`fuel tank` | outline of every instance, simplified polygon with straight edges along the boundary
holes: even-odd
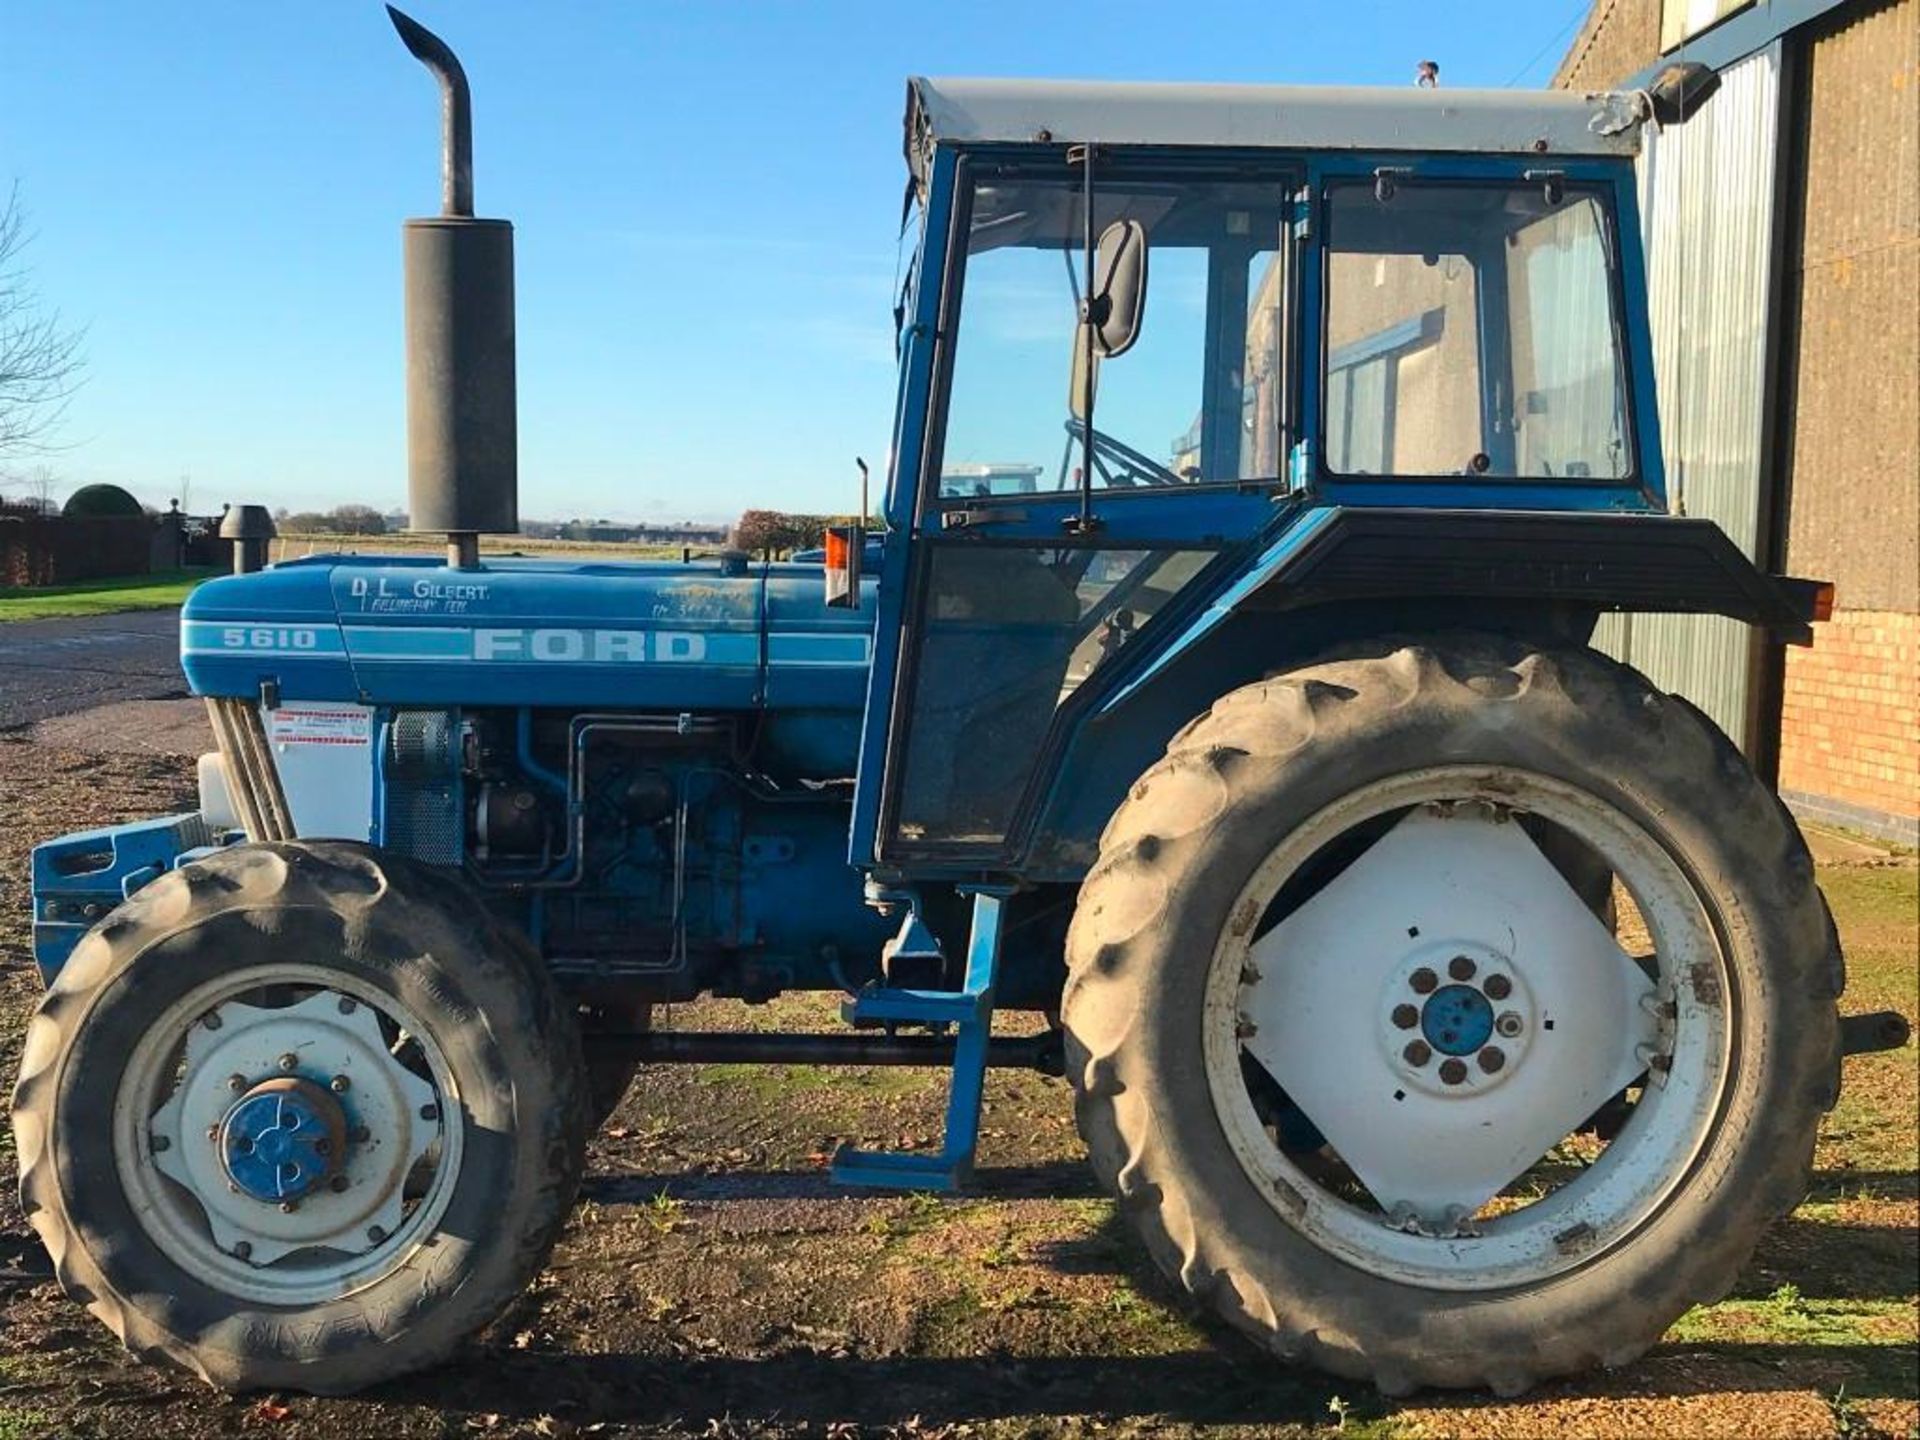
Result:
[[[523,707],[684,713],[761,712],[771,729],[759,739],[802,775],[851,776],[871,649],[872,595],[860,610],[826,608],[820,567],[802,564],[589,562],[490,556],[479,569],[452,569],[431,557],[322,556],[207,582],[191,594],[181,628],[182,666],[196,695],[254,698],[269,681],[282,700],[351,702],[379,707]]]

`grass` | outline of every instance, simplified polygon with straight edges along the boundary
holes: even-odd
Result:
[[[197,585],[218,572],[209,567],[89,581],[68,585],[41,587],[0,587],[0,623],[61,617],[87,616],[180,605]]]
[[[1860,1406],[1868,1398],[1915,1399],[1915,1352],[1920,1343],[1920,1307],[1913,1292],[1915,1137],[1920,1125],[1920,1087],[1912,1041],[1901,1050],[1849,1058],[1840,1101],[1822,1128],[1814,1196],[1758,1257],[1748,1277],[1791,1265],[1797,1280],[1764,1291],[1746,1281],[1729,1299],[1688,1311],[1665,1337],[1668,1345],[1707,1345],[1768,1364],[1795,1349],[1846,1357],[1853,1374],[1827,1401],[1837,1435],[1871,1433]],[[1878,865],[1822,867],[1820,882],[1841,925],[1848,966],[1844,1012],[1892,1007],[1912,1017],[1920,1007],[1920,870],[1908,862]]]

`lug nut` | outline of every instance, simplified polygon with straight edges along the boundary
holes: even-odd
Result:
[[[337,1009],[343,1015],[352,1014],[357,1008],[357,1002],[349,997],[341,997],[338,1002]]]
[[[1425,1066],[1431,1058],[1431,1050],[1428,1044],[1421,1040],[1413,1040],[1403,1050],[1403,1058],[1410,1064],[1417,1067]]]
[[[246,1080],[244,1076],[236,1073],[228,1078],[227,1085],[230,1091],[238,1092],[246,1088]]]
[[[438,1120],[440,1115],[439,1106],[430,1103],[420,1107],[419,1115],[423,1121],[434,1122]],[[1254,1029],[1249,1022],[1241,1022],[1246,1025],[1245,1034],[1250,1035]],[[1240,1034],[1240,1026],[1236,1026],[1236,1033]]]
[[[327,1155],[331,1153],[331,1143],[329,1139],[323,1136],[316,1139],[313,1143],[314,1153],[321,1155]]]
[[[375,1244],[381,1243],[388,1236],[385,1228],[379,1225],[374,1225],[369,1227],[366,1233],[369,1241]]]
[[[1411,1029],[1418,1023],[1419,1013],[1416,1007],[1410,1004],[1402,1004],[1395,1006],[1391,1016],[1392,1022],[1398,1029]]]
[[[1511,993],[1512,985],[1509,978],[1501,974],[1492,974],[1485,980],[1483,988],[1489,998],[1497,1001],[1505,999]]]
[[[1412,973],[1408,982],[1411,988],[1418,994],[1428,994],[1437,987],[1438,978],[1434,971],[1426,967],[1421,967]]]
[[[347,1076],[341,1075],[335,1075],[330,1081],[330,1089],[335,1093],[344,1093],[350,1089],[350,1082]]]
[[[251,1257],[252,1249],[251,1243],[243,1240],[235,1243],[232,1249],[232,1253],[236,1258],[246,1261]]]
[[[280,1212],[284,1214],[290,1214],[295,1212],[298,1207],[298,1202],[290,1199],[281,1202],[279,1206]]]
[[[1463,982],[1472,978],[1477,968],[1473,960],[1466,955],[1458,955],[1449,962],[1448,969],[1449,976],[1454,980]]]
[[[164,1135],[151,1135],[150,1140],[150,1149],[155,1153],[166,1152],[170,1147],[171,1143],[170,1138]]]
[[[219,1137],[219,1127],[216,1123],[208,1126],[206,1130],[206,1138],[212,1142],[217,1142]]]
[[[1442,1063],[1438,1072],[1442,1081],[1449,1085],[1457,1085],[1465,1081],[1468,1072],[1465,1063],[1457,1058],[1451,1058]]]
[[[349,1188],[350,1182],[347,1176],[343,1174],[334,1176],[330,1182],[330,1188],[336,1193],[343,1193]]]
[[[1506,1058],[1503,1051],[1495,1046],[1489,1045],[1480,1050],[1477,1059],[1481,1069],[1488,1074],[1498,1073],[1504,1066]]]
[[[219,1030],[223,1022],[218,1012],[211,1012],[204,1016],[202,1022],[205,1028],[209,1030]]]
[[[1505,1011],[1496,1018],[1495,1027],[1499,1034],[1507,1038],[1512,1038],[1520,1034],[1524,1027],[1521,1016],[1515,1011]]]
[[[292,1070],[297,1066],[298,1058],[294,1052],[286,1052],[279,1057],[278,1064],[282,1070]]]

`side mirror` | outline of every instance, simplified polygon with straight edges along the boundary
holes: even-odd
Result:
[[[825,605],[830,608],[860,608],[860,592],[865,546],[865,529],[862,524],[829,527],[824,534],[824,557]]]
[[[1125,353],[1136,342],[1142,321],[1147,283],[1148,245],[1144,226],[1137,220],[1118,220],[1107,226],[1098,240],[1091,280],[1074,337],[1069,407],[1075,418],[1085,420],[1091,411],[1099,361]]]

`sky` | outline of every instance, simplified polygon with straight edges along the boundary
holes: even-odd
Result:
[[[889,445],[895,385],[891,309],[900,264],[900,122],[908,74],[1409,85],[1417,60],[1438,60],[1443,86],[1544,85],[1587,7],[1585,0],[1398,0],[1325,4],[1110,0],[1084,7],[989,0],[915,7],[848,0],[411,1],[410,12],[454,46],[474,89],[476,210],[516,224],[521,516],[728,520],[750,505],[803,512],[853,509],[859,454],[881,467]],[[431,77],[403,50],[377,0],[121,0],[0,0],[0,185],[14,183],[32,222],[29,279],[42,304],[85,331],[86,382],[70,403],[53,453],[0,463],[55,472],[54,498],[83,483],[112,480],[155,505],[182,494],[195,512],[238,500],[305,508],[406,499],[399,222],[438,210],[438,99]]]

